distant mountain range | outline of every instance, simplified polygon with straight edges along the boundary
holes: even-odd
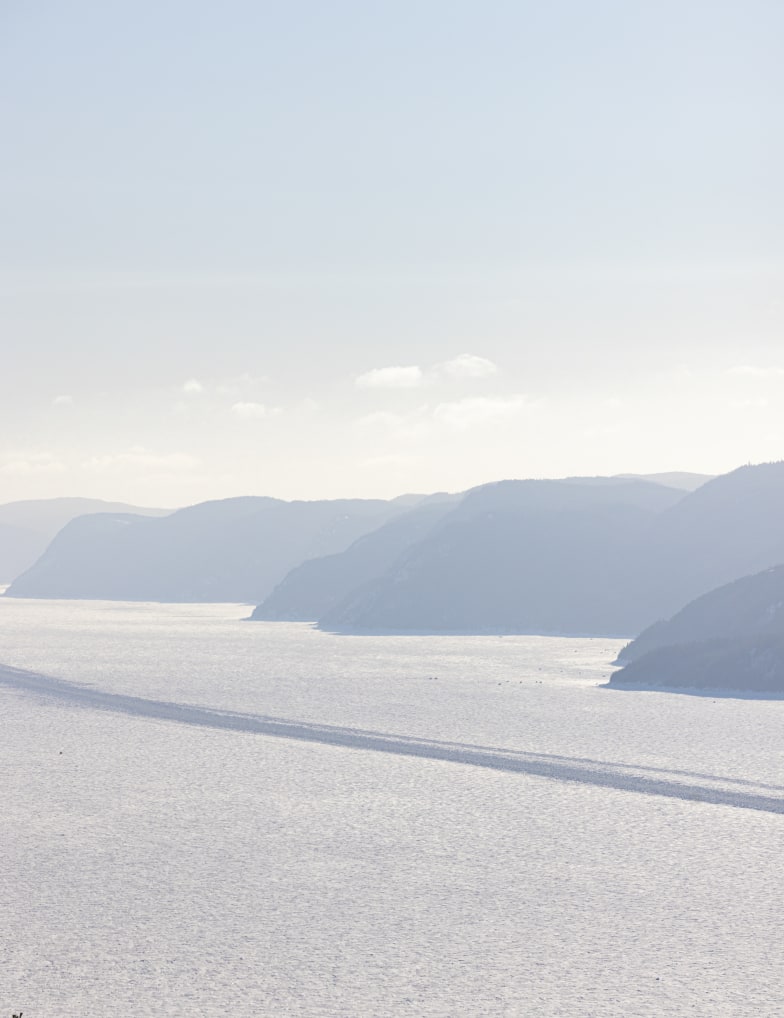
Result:
[[[34,564],[60,529],[71,520],[80,515],[104,512],[127,513],[149,516],[164,516],[172,510],[136,507],[128,504],[83,498],[56,498],[54,499],[17,501],[0,505],[0,583],[8,583]]]
[[[42,556],[10,585],[6,596],[19,597],[142,600],[179,602],[218,601],[259,602],[294,567],[305,559],[335,553],[418,502],[418,497],[406,496],[398,500],[348,500],[289,502],[263,497],[244,497],[208,502],[182,509],[158,519],[125,512],[107,512],[74,518],[59,532]]]
[[[633,632],[638,618],[626,598],[627,563],[657,516],[683,498],[683,492],[645,481],[592,478],[560,480],[503,481],[471,490],[419,540],[407,547],[388,569],[349,594],[319,618],[320,627],[342,631],[503,632],[610,634]]]
[[[784,693],[784,564],[751,576],[747,576],[712,591],[691,602],[669,620],[655,623],[622,650],[617,661],[625,666],[613,675],[609,685],[620,688],[641,687],[655,688],[718,689],[764,693]]]
[[[318,616],[320,627],[342,631],[490,631],[632,636],[657,619],[670,616],[693,598],[737,577],[784,562],[784,462],[744,467],[710,481],[688,493],[644,480],[588,478],[557,481],[507,481],[474,489],[373,579],[367,579]],[[268,605],[261,605],[258,617],[267,617]]]
[[[363,601],[374,598],[378,585],[404,554],[430,536],[443,519],[457,507],[464,496],[441,493],[425,498],[412,510],[360,539],[343,552],[335,555],[306,561],[291,572],[263,603],[256,608],[251,617],[256,620],[319,620],[323,627],[343,627],[356,624],[357,620],[349,621],[345,617],[355,605],[361,612]],[[707,475],[673,473],[665,475],[624,475],[611,479],[583,479],[582,483],[601,484],[630,479],[661,483],[663,477],[678,489],[691,490],[710,479]],[[504,497],[516,486],[523,485],[527,491],[561,485],[566,482],[502,482]],[[659,508],[680,498],[679,493],[655,494],[650,487],[644,489],[651,505]],[[477,490],[488,492],[495,490],[496,486],[491,485]]]
[[[324,629],[355,632],[504,632],[631,636],[716,587],[784,563],[784,462],[744,467],[698,485],[699,475],[661,475],[680,487],[634,477],[510,480],[484,485],[460,495],[404,496],[397,499],[288,502],[260,496],[203,503],[154,518],[127,512],[106,512],[72,518],[36,562],[11,583],[9,596],[171,601],[234,601],[256,604],[253,619],[314,621]]]

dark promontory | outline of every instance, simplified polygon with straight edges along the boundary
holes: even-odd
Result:
[[[784,564],[723,586],[693,601],[669,620],[656,623],[644,631],[621,652],[618,660],[625,666],[611,677],[610,686],[620,688],[662,688],[737,691],[754,694],[784,694]]]

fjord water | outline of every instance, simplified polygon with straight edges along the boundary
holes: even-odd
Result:
[[[0,950],[0,1012],[40,1016],[114,1015],[469,1016],[776,1015],[784,1009],[778,962],[778,926],[784,900],[779,873],[784,803],[783,702],[604,690],[620,641],[513,636],[336,636],[299,624],[244,622],[242,605],[166,605],[0,599],[0,699],[4,716],[0,885],[5,929]]]

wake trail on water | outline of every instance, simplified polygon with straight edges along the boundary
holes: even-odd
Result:
[[[428,739],[374,731],[162,701],[104,691],[31,671],[0,665],[0,684],[12,689],[74,706],[189,725],[317,743],[337,747],[423,758],[632,792],[780,814],[784,812],[784,786],[766,784],[750,780],[650,767]]]

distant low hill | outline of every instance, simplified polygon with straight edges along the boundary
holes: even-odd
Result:
[[[612,676],[609,685],[616,688],[651,688],[736,691],[763,694],[784,694],[784,569],[783,565],[738,580],[714,590],[690,603],[670,619],[652,625],[620,653],[618,661],[625,666]]]
[[[167,509],[137,507],[128,504],[83,498],[56,498],[52,499],[16,501],[0,505],[0,583],[9,583],[34,564],[60,529],[77,516],[102,512],[127,513],[149,516],[164,516],[172,511]]]
[[[204,503],[179,510],[159,519],[127,513],[104,513],[73,518],[56,536],[39,560],[11,584],[6,596],[198,602],[203,601],[232,601],[257,603],[292,569],[305,559],[341,551],[359,537],[406,510],[418,497],[395,500],[347,500],[292,502],[263,497],[243,497]]]

